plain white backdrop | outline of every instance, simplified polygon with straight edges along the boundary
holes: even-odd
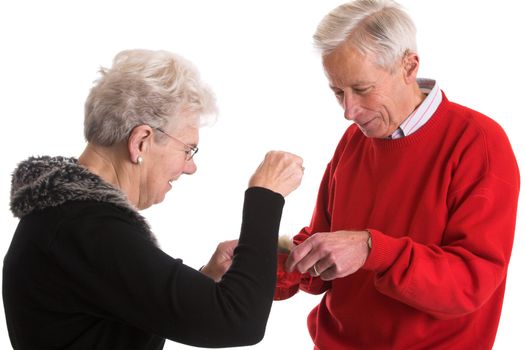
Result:
[[[207,262],[219,241],[238,237],[243,194],[249,177],[269,149],[289,150],[303,157],[306,170],[302,186],[288,197],[281,226],[281,234],[293,235],[309,222],[321,176],[339,139],[348,125],[327,84],[318,55],[312,47],[312,35],[320,19],[343,1],[215,1],[211,0],[135,1],[35,1],[2,2],[0,6],[0,96],[2,165],[0,171],[0,214],[3,232],[0,236],[0,257],[5,254],[18,221],[9,211],[10,175],[17,163],[32,155],[78,156],[83,149],[83,104],[99,67],[110,65],[112,57],[120,50],[134,48],[163,49],[179,53],[195,63],[204,79],[215,90],[220,110],[219,120],[214,127],[201,129],[200,153],[195,157],[199,169],[195,175],[181,177],[163,203],[144,212],[165,251],[196,268]],[[521,169],[525,172],[525,144],[521,85],[525,78],[522,35],[525,31],[518,1],[449,0],[435,1],[400,0],[416,22],[421,63],[419,76],[437,79],[449,99],[487,114],[502,125],[510,138]],[[523,199],[520,201],[514,248],[508,276],[507,290],[495,350],[525,349],[523,330],[525,282],[522,276],[525,264]],[[312,344],[306,328],[306,316],[320,298],[302,293],[287,301],[274,303],[264,340],[253,349],[312,349]],[[10,348],[5,319],[0,317],[0,349]],[[184,345],[167,342],[166,349],[189,349]]]

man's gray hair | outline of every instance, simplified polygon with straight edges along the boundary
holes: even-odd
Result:
[[[315,46],[321,50],[323,56],[328,54],[347,40],[363,54],[373,54],[376,59],[376,64],[385,69],[391,70],[395,62],[409,52],[413,53],[417,52],[416,37],[416,29],[412,20],[399,4],[392,0],[357,0],[339,6],[326,15],[320,23],[314,36]]]
[[[187,60],[178,55],[165,51],[135,50],[127,50],[116,54],[111,68],[100,68],[101,76],[92,88],[85,104],[84,134],[87,141],[98,145],[109,146],[126,140],[134,127],[145,124],[155,128],[164,128],[169,124],[176,124],[183,119],[197,127],[214,122],[217,113],[217,109],[213,93],[200,79],[197,69]]]

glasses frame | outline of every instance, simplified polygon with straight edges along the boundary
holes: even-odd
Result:
[[[180,151],[184,151],[186,154],[185,160],[188,161],[192,160],[192,159],[199,150],[200,149],[196,146],[191,146],[174,137],[162,129],[160,128],[153,128],[164,134],[170,138],[184,145],[187,148],[184,150],[177,150]]]

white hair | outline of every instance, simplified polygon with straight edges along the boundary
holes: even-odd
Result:
[[[343,43],[348,41],[364,55],[369,54],[374,56],[378,65],[383,68],[389,70],[393,68],[395,62],[407,53],[417,53],[416,36],[416,29],[412,20],[399,4],[392,0],[356,0],[339,6],[326,15],[320,23],[314,36],[315,46],[320,49],[323,55],[327,55]]]
[[[127,139],[134,127],[145,124],[155,128],[164,128],[169,124],[176,124],[183,120],[198,127],[214,122],[217,113],[217,109],[213,93],[200,79],[198,71],[189,61],[178,55],[165,51],[135,50],[127,50],[116,54],[111,68],[100,68],[101,76],[92,88],[85,104],[84,134],[87,141],[104,146],[109,146]]]

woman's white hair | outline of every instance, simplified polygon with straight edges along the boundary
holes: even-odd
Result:
[[[376,64],[385,69],[391,70],[395,62],[407,53],[417,53],[416,36],[416,29],[412,20],[399,4],[392,0],[357,0],[339,6],[326,15],[320,23],[314,36],[315,46],[321,50],[323,56],[328,54],[347,40],[363,54],[372,54],[376,59]]]
[[[136,126],[146,124],[155,129],[164,128],[169,124],[176,124],[181,121],[188,122],[197,127],[214,122],[217,113],[217,109],[213,93],[200,79],[198,71],[189,61],[178,55],[165,51],[135,50],[127,50],[116,54],[111,68],[100,68],[101,76],[92,88],[85,104],[84,134],[87,141],[98,145],[109,146],[125,140]]]

